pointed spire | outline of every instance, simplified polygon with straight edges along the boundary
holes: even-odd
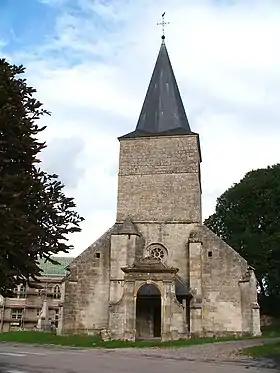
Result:
[[[140,235],[138,230],[136,226],[131,219],[132,218],[127,217],[124,221],[119,231],[119,234],[124,234],[135,235],[139,236]]]
[[[165,26],[170,23],[165,21],[165,11],[162,15],[162,22],[157,24],[162,26],[162,41],[160,49],[149,85],[137,124],[136,129],[132,132],[122,136],[118,139],[126,138],[148,136],[152,136],[184,134],[192,134],[175,77],[165,43]]]
[[[146,95],[145,99],[138,121],[136,128],[136,131],[141,131],[152,134],[162,133],[163,132],[176,130],[182,132],[190,133],[191,131],[174,74],[165,43],[164,38],[162,38],[162,42],[159,53],[152,76]]]

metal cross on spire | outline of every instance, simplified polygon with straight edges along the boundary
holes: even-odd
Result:
[[[165,22],[164,16],[165,18],[165,11],[162,15],[162,22],[156,24],[162,26],[162,40],[166,39],[165,38],[165,26],[171,23],[169,22]]]

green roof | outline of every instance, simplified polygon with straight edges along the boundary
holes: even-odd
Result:
[[[54,264],[53,264],[49,261],[46,262],[45,259],[40,260],[40,267],[42,270],[41,275],[44,276],[65,276],[66,274],[66,270],[65,268],[71,263],[74,258],[72,257],[52,257],[52,259],[60,263],[56,265]]]

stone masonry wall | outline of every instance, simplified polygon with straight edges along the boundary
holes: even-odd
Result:
[[[110,303],[113,304],[119,302],[123,295],[124,283],[124,273],[122,270],[123,267],[132,266],[135,260],[135,254],[138,237],[134,235],[111,235],[111,244],[110,267]]]
[[[128,139],[121,139],[120,144],[120,159],[118,187],[117,221],[121,222],[129,215],[135,223],[140,222],[201,222],[200,158],[197,135],[182,135],[177,137],[173,136],[151,137]]]
[[[244,331],[243,328],[244,323],[243,318],[246,317],[250,318],[251,316],[247,314],[242,315],[240,280],[245,273],[248,267],[247,262],[235,251],[206,227],[202,226],[200,229],[200,237],[202,242],[201,261],[202,312],[202,328],[205,334],[225,334],[233,332],[239,333]],[[249,308],[251,300],[250,296],[247,300]]]
[[[137,227],[145,239],[144,252],[142,253],[143,257],[147,256],[148,254],[147,248],[152,244],[157,243],[162,244],[166,249],[168,253],[167,258],[165,262],[167,266],[171,266],[179,269],[178,273],[183,279],[187,281],[188,277],[189,270],[188,263],[188,249],[187,247],[189,235],[191,231],[194,227],[194,224],[172,223],[162,224],[142,223],[137,225]]]
[[[80,255],[75,261],[71,263],[70,270],[70,275],[65,278],[65,297],[63,307],[63,318],[62,333],[97,333],[102,329],[107,328],[108,321],[109,289],[109,263],[110,241],[112,230],[111,228],[98,240]]]

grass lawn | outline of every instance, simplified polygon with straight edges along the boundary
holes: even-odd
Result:
[[[241,353],[248,356],[257,357],[272,357],[275,359],[280,361],[280,341],[274,343],[273,342],[257,346],[247,348],[241,351]],[[262,332],[264,338],[271,338],[280,337],[280,325],[271,325],[273,326],[268,326],[264,328],[263,328]]]
[[[78,347],[113,348],[138,347],[181,347],[206,343],[221,342],[226,341],[237,340],[238,338],[231,337],[225,338],[202,338],[182,340],[163,342],[157,340],[151,341],[138,341],[134,342],[126,341],[113,341],[103,342],[97,336],[79,335],[60,336],[53,333],[31,331],[16,331],[12,332],[0,333],[0,341],[11,342],[24,343],[54,345]]]
[[[54,345],[78,347],[120,348],[131,347],[181,347],[202,344],[206,343],[221,342],[244,339],[248,339],[250,337],[237,338],[233,337],[217,338],[201,338],[181,340],[175,341],[161,342],[157,340],[153,341],[138,341],[134,342],[124,341],[111,341],[105,342],[101,341],[99,337],[84,335],[75,335],[61,336],[51,333],[32,331],[14,331],[12,332],[0,333],[0,341],[10,342],[25,343],[48,345]],[[273,327],[268,327],[263,330],[263,337],[267,338],[280,336],[280,326],[279,329]]]
[[[266,344],[260,346],[256,346],[244,349],[242,352],[242,354],[243,354],[254,357],[266,357],[264,356],[277,357],[277,355],[280,359],[280,342],[278,341],[279,342]]]

